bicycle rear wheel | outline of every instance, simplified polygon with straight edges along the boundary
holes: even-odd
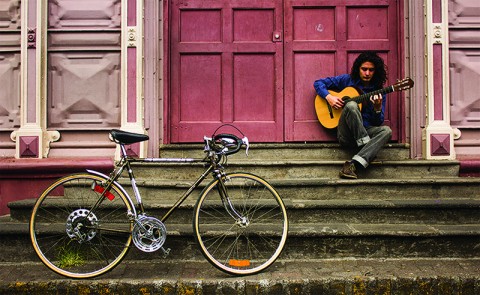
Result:
[[[222,179],[226,189],[226,198],[223,203],[220,194],[223,186],[216,179],[207,185],[196,204],[193,225],[197,241],[203,254],[209,262],[219,269],[227,273],[237,275],[246,275],[258,273],[271,265],[281,253],[286,241],[288,229],[288,220],[285,206],[279,195],[271,185],[260,177],[246,173],[231,173]],[[240,218],[232,211],[236,211]]]
[[[132,211],[131,205],[119,187],[115,185],[100,198],[104,191],[105,179],[95,175],[84,173],[66,176],[58,180],[45,190],[37,201],[33,209],[30,222],[30,235],[33,246],[40,259],[47,267],[61,275],[73,278],[91,278],[102,274],[114,268],[127,253],[131,242],[131,233],[134,223],[127,218],[127,213]]]

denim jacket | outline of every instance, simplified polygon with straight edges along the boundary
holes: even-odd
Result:
[[[319,79],[314,82],[314,87],[317,93],[320,97],[325,98],[329,94],[328,90],[339,92],[345,88],[351,86],[359,90],[363,93],[368,93],[373,91],[378,90],[373,87],[364,87],[362,82],[358,79],[357,81],[353,80],[349,74],[345,74],[337,76]],[[383,124],[384,119],[384,115],[386,103],[386,94],[382,94],[382,109],[381,113],[377,114],[373,108],[373,104],[369,99],[367,103],[362,103],[362,111],[363,124],[366,128],[372,126],[379,126]]]

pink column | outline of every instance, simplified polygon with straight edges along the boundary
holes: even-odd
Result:
[[[137,117],[137,46],[127,46],[127,60],[126,64],[127,68],[127,116],[127,123],[136,123],[140,118]],[[137,0],[127,0],[127,27],[133,27],[137,26]],[[127,146],[127,151],[129,155],[134,156],[138,156],[140,153],[140,144],[138,143]],[[133,38],[137,38],[141,37],[134,36]],[[136,42],[140,41],[137,39]]]
[[[137,47],[127,47],[127,122],[137,122],[137,112],[136,89],[137,85],[136,81],[137,75],[136,67],[137,51]],[[128,0],[127,5],[127,26],[136,26],[137,21],[136,18],[137,11],[136,8],[136,0]]]

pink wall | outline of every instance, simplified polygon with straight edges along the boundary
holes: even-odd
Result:
[[[9,158],[0,158],[0,175],[2,175],[0,179],[0,215],[8,214],[9,210],[7,204],[12,201],[34,198],[38,198],[45,188],[47,188],[53,181],[61,176],[77,172],[84,172],[87,168],[104,172],[108,172],[112,170],[113,166],[113,160],[104,158],[92,159],[33,159],[17,160]]]

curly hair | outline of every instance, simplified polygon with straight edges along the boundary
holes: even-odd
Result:
[[[385,83],[386,83],[387,79],[387,67],[384,62],[382,58],[376,53],[371,51],[367,51],[362,53],[357,57],[352,66],[350,75],[355,81],[360,79],[359,71],[362,64],[366,62],[372,62],[375,68],[375,72],[372,80],[372,84],[377,88],[382,88]]]

